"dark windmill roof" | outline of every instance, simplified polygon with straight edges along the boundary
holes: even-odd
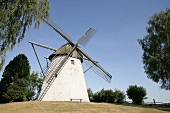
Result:
[[[65,44],[62,46],[56,51],[49,56],[49,60],[53,60],[51,59],[55,56],[66,56],[68,53],[73,47],[68,43],[66,44]],[[74,50],[72,55],[71,56],[71,57],[76,58],[81,60],[82,63],[83,61],[83,55],[77,52],[77,50]],[[80,49],[79,45],[78,48]]]

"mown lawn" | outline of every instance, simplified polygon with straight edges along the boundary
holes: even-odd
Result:
[[[170,113],[170,112],[153,108],[146,108],[138,106],[133,106],[119,105],[103,103],[88,103],[70,102],[44,102],[35,101],[31,102],[17,102],[4,104],[0,104],[0,113]]]

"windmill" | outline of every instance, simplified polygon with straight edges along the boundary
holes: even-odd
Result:
[[[87,92],[87,90],[82,67],[82,63],[85,62],[87,66],[105,80],[110,83],[112,78],[112,76],[106,71],[94,60],[81,49],[79,45],[80,44],[84,46],[86,45],[88,41],[89,41],[96,31],[92,28],[91,28],[79,39],[77,43],[73,43],[68,35],[61,30],[55,23],[55,22],[50,19],[44,21],[64,38],[67,42],[67,43],[62,46],[58,49],[56,49],[33,42],[28,42],[31,43],[33,48],[44,77],[43,85],[42,86],[38,98],[39,101],[66,101],[79,100],[85,102],[89,102],[89,98]],[[48,60],[49,59],[51,63],[46,72],[44,72],[42,68],[36,52],[34,46],[34,45],[55,51],[49,56]]]

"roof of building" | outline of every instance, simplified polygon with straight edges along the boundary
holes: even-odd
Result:
[[[49,60],[53,60],[51,59],[55,56],[66,56],[71,49],[74,48],[68,43],[67,43],[62,46],[56,51],[49,56]],[[71,57],[76,58],[81,60],[82,63],[83,61],[83,55],[80,53],[76,51],[78,50],[74,50],[71,56]],[[77,47],[80,49],[81,49],[79,46]]]

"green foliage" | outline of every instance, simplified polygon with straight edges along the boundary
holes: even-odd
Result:
[[[87,90],[90,101],[94,100],[93,99],[93,90],[92,92],[91,88],[88,88]]]
[[[115,104],[116,103],[124,103],[126,97],[124,93],[123,92],[119,90],[115,90],[114,93]]]
[[[25,101],[32,100],[36,99],[40,91],[41,85],[42,87],[43,79],[39,77],[37,72],[32,72],[30,75],[30,67],[29,62],[27,58],[24,54],[20,54],[17,56],[6,66],[2,76],[3,77],[0,82],[0,103],[4,102],[17,101]]]
[[[146,97],[145,97],[147,93],[146,94],[146,89],[141,86],[139,87],[136,85],[133,86],[132,84],[131,87],[130,85],[126,92],[129,99],[132,99],[133,103],[136,104],[142,104],[144,99],[146,99]]]
[[[38,95],[40,92],[41,87],[43,82],[43,79],[39,77],[38,73],[36,72],[32,72],[29,77],[29,81],[27,95],[26,96],[27,100],[32,100],[37,99]]]
[[[93,101],[98,102],[106,102],[110,103],[114,102],[113,93],[113,91],[111,90],[105,90],[104,89],[100,90],[100,91],[95,93],[93,97]]]
[[[116,91],[110,90],[105,90],[103,89],[98,92],[94,93],[93,98],[93,100],[92,101],[96,102],[100,102],[115,103],[124,103],[125,98],[125,94],[119,90],[114,90]]]
[[[142,48],[144,52],[143,55],[143,60],[145,72],[147,73],[149,79],[152,79],[154,82],[159,83],[161,84],[161,88],[166,90],[170,90],[170,9],[166,9],[165,11],[162,11],[153,15],[148,22],[149,26],[146,29],[148,34],[142,39],[138,40],[138,41]]]
[[[10,61],[8,65],[6,66],[4,71],[2,77],[0,84],[0,88],[1,92],[0,93],[0,100],[1,102],[18,101],[22,101],[25,96],[25,92],[27,91],[28,83],[29,83],[30,67],[29,62],[27,58],[24,54],[19,54],[19,55],[14,58],[14,59]]]
[[[49,8],[49,4],[48,0],[1,0],[0,3],[0,45],[0,70],[2,70],[2,67],[5,61],[6,53],[8,50],[12,50],[15,45],[20,43],[24,37],[24,35],[27,29],[29,29],[32,24],[34,23],[35,28],[38,28],[40,23],[40,21],[45,21],[43,20],[49,17],[49,12],[48,14]]]

